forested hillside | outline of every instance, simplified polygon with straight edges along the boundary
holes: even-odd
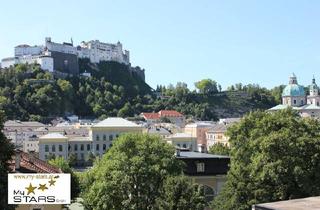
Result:
[[[270,90],[254,85],[230,87],[228,91],[222,91],[220,86],[210,80],[209,85],[202,81],[197,86],[197,91],[193,91],[189,90],[186,84],[179,82],[176,86],[170,85],[166,87],[160,85],[157,90],[161,97],[157,96],[151,88],[138,76],[129,70],[128,66],[114,62],[103,62],[97,65],[90,64],[84,60],[80,62],[80,68],[81,72],[90,72],[93,77],[74,77],[58,78],[50,73],[42,70],[36,64],[28,65],[18,65],[9,69],[4,69],[0,71],[0,109],[3,109],[9,119],[49,121],[49,120],[58,116],[62,117],[69,114],[75,114],[81,117],[103,118],[110,116],[132,117],[137,115],[142,112],[158,111],[161,109],[175,109],[190,117],[203,120],[215,120],[221,117],[238,117],[249,111],[257,109],[267,109],[279,103],[280,95],[282,86]]]

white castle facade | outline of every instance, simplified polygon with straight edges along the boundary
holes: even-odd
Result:
[[[119,41],[117,44],[104,43],[97,40],[90,41],[86,42],[81,42],[80,46],[73,46],[73,43],[58,43],[52,42],[50,37],[45,39],[45,44],[37,46],[30,46],[25,44],[16,46],[14,49],[14,57],[5,58],[1,60],[1,68],[7,68],[16,64],[35,63],[39,64],[43,70],[53,71],[57,68],[63,69],[67,69],[71,67],[79,69],[75,67],[75,63],[78,64],[74,57],[79,58],[88,58],[91,63],[98,63],[101,61],[114,61],[128,65],[130,65],[129,51],[123,50],[122,45]],[[67,59],[61,60],[64,57],[68,57]],[[61,61],[55,61],[55,59],[59,60]]]

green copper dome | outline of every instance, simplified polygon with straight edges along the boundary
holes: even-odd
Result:
[[[296,84],[291,84],[287,85],[284,89],[282,93],[282,96],[305,96],[305,94],[304,87],[300,85]]]
[[[292,74],[289,78],[289,83],[284,89],[282,93],[282,96],[305,96],[304,86],[298,85],[297,79],[294,73],[292,73]]]

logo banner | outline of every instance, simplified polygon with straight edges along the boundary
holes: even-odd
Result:
[[[37,174],[33,173],[29,174],[20,174],[8,174],[8,203],[11,204],[70,204],[70,200],[71,190],[70,174]]]

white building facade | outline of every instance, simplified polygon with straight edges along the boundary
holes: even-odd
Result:
[[[98,63],[101,61],[115,61],[121,63],[128,64],[126,65],[130,64],[129,51],[125,50],[123,52],[122,45],[119,41],[117,44],[104,43],[97,40],[91,40],[93,41],[85,42],[81,42],[81,45],[77,48],[78,50],[78,57],[81,58],[89,58],[91,63]]]

